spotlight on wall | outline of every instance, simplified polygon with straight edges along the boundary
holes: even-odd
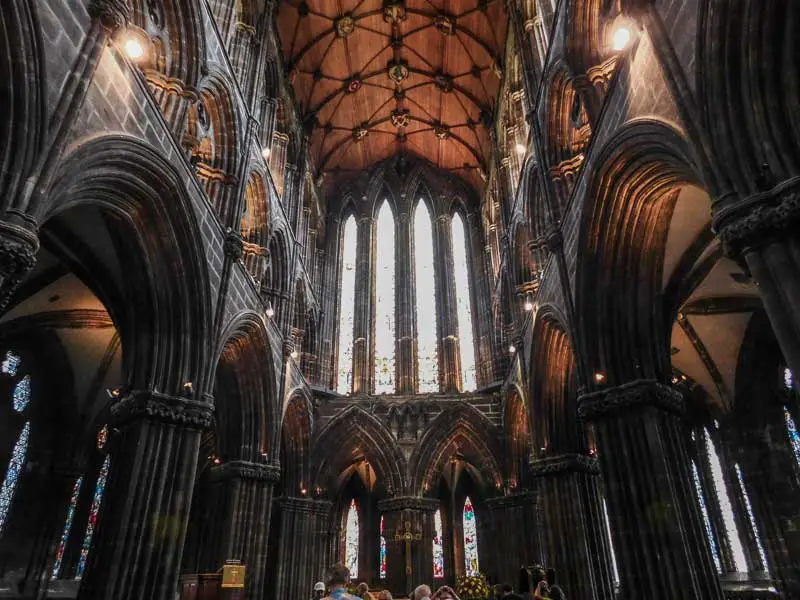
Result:
[[[523,155],[527,152],[527,148],[525,144],[519,143],[517,143],[515,147],[517,153],[521,155]]]
[[[631,40],[632,36],[630,28],[626,26],[619,26],[614,32],[612,38],[612,49],[615,51],[622,51],[627,47]]]
[[[106,389],[106,392],[109,397],[113,399],[117,399],[121,396],[121,392],[120,388],[115,388],[113,389]]]
[[[510,354],[514,354],[516,352],[516,348],[514,345],[510,345],[508,349]]]
[[[130,59],[135,61],[141,59],[144,55],[144,48],[140,40],[132,37],[125,41],[123,46],[126,54]]]
[[[524,311],[529,312],[533,310],[533,303],[529,300],[531,299],[526,299],[525,303],[524,304]]]
[[[267,317],[270,318],[274,317],[275,314],[274,309],[270,306],[271,307],[267,308],[266,313]]]
[[[606,379],[606,377],[604,373],[598,371],[594,373],[594,378],[597,383],[603,383]]]
[[[305,496],[307,493],[307,489],[305,488],[301,488],[300,492],[302,496]]]
[[[193,392],[193,385],[191,381],[188,381],[184,383],[183,387],[183,391],[184,395],[189,396],[191,396]]]
[[[269,160],[270,155],[272,150],[268,147],[264,147],[261,152],[262,156],[265,160]]]

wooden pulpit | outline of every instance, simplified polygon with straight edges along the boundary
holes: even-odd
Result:
[[[181,579],[181,589],[180,600],[238,600],[244,597],[246,567],[238,561],[228,561],[217,573],[207,573],[183,575]]]

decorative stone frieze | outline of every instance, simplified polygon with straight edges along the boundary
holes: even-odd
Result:
[[[397,497],[378,501],[378,508],[380,512],[392,512],[406,510],[429,512],[435,512],[439,507],[439,500],[430,498],[414,497]]]
[[[214,467],[212,471],[212,478],[220,480],[238,479],[271,482],[276,484],[280,479],[280,466],[255,463],[247,461],[232,461]]]
[[[144,419],[155,421],[171,425],[180,425],[189,428],[205,430],[213,427],[215,410],[212,404],[191,399],[175,397],[148,390],[134,390],[126,397],[111,407],[111,421],[117,425],[123,425],[135,420]]]
[[[576,454],[567,454],[531,460],[529,466],[531,474],[535,477],[543,477],[551,475],[566,473],[585,473],[596,475],[600,474],[600,469],[598,461],[595,457],[587,455],[574,453]]]
[[[626,384],[585,394],[580,397],[578,413],[580,418],[585,421],[591,421],[604,418],[615,414],[637,409],[647,406],[653,406],[665,411],[681,416],[685,411],[685,402],[681,393],[670,387],[653,380],[638,380]]]

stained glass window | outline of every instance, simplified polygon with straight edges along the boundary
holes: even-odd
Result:
[[[89,514],[89,520],[81,549],[76,575],[75,579],[80,579],[85,571],[88,556],[91,546],[92,538],[96,528],[98,514],[101,506],[109,469],[110,465],[110,456],[106,456],[99,473]]]
[[[439,579],[444,577],[443,545],[442,528],[441,510],[438,508],[434,515],[434,537],[432,542],[433,554],[433,570],[434,578]]]
[[[108,439],[108,425],[104,425],[98,432],[96,443],[97,448],[101,450],[105,447]]]
[[[384,533],[384,518],[385,517],[381,516],[380,527],[380,562],[379,575],[381,579],[385,579],[387,575],[387,556],[386,539]]]
[[[696,494],[702,517],[706,534],[709,544],[716,569],[718,573],[722,573],[722,566],[719,554],[719,549],[713,531],[708,510],[705,499],[705,495],[703,491],[698,469],[696,463],[692,460],[692,471]]]
[[[784,416],[789,440],[798,466],[800,466],[800,435],[793,417],[788,407],[784,407]]]
[[[354,579],[358,576],[359,540],[359,519],[358,512],[355,500],[352,500],[347,514],[345,534],[345,564],[348,568],[350,573],[350,577]]]
[[[714,443],[707,429],[704,431],[707,450],[707,454],[716,491],[724,527],[732,552],[736,572],[747,572],[747,564],[744,552],[724,478],[722,466]]]
[[[414,266],[416,301],[417,345],[418,389],[419,393],[439,392],[438,352],[437,343],[437,306],[435,284],[433,237],[432,221],[427,205],[423,200],[419,200],[414,212]]]
[[[479,573],[477,534],[476,520],[473,506],[469,497],[466,497],[463,512],[464,553],[466,576],[473,576]]]
[[[473,337],[469,274],[468,270],[466,237],[463,219],[459,213],[455,213],[452,220],[452,238],[455,286],[457,298],[457,308],[460,355],[462,375],[462,391],[471,391],[476,389],[476,374],[475,353]]]
[[[738,464],[734,465],[740,489],[747,513],[749,522],[751,527],[756,544],[762,566],[765,571],[769,570],[765,551],[761,539],[760,534],[747,490],[745,486],[742,473]]]
[[[376,237],[375,313],[375,371],[374,375],[375,393],[394,393],[395,389],[395,229],[394,218],[388,201],[384,201],[378,215]]]
[[[17,383],[13,391],[13,407],[16,412],[22,413],[25,409],[30,401],[31,385],[30,376],[27,375]]]
[[[793,389],[794,385],[792,371],[788,368],[784,368],[783,373],[783,382],[786,389],[789,390]]]
[[[75,482],[70,499],[67,515],[57,551],[55,562],[51,574],[51,578],[55,579],[59,577],[65,550],[70,534],[76,508],[83,479],[81,476]]]
[[[604,497],[602,503],[603,507],[606,532],[608,540],[612,563],[612,572],[615,584],[620,582],[617,561],[611,533],[610,521],[608,513],[607,503]]]
[[[337,391],[341,394],[349,394],[352,390],[354,323],[355,284],[356,278],[357,225],[354,217],[350,216],[345,224],[342,242],[342,263],[339,317],[339,346],[337,384]]]
[[[0,372],[12,376],[16,375],[21,360],[20,356],[10,351],[8,351],[5,356],[4,360],[0,364]]]
[[[17,487],[19,477],[25,465],[30,431],[30,424],[26,422],[12,451],[11,457],[2,486],[0,489],[0,534],[1,534],[10,509],[14,494]]]

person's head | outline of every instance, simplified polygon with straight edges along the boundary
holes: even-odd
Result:
[[[363,582],[357,586],[356,590],[356,594],[360,597],[362,597],[365,593],[369,591],[369,587],[367,583]]]
[[[513,592],[513,587],[510,583],[505,583],[501,585],[502,596],[500,597],[504,597],[512,594]]]
[[[314,598],[322,598],[325,594],[325,584],[322,582],[317,582],[314,586]]]
[[[493,587],[494,593],[494,597],[498,599],[502,598],[503,596],[503,585],[501,584],[495,584]]]
[[[431,595],[431,590],[429,586],[424,584],[418,586],[414,591],[412,595],[412,600],[418,600],[429,599]]]
[[[437,596],[438,600],[454,600],[455,597],[451,588],[447,586],[441,586],[437,592]]]
[[[349,582],[350,575],[349,570],[346,566],[340,563],[337,563],[331,568],[328,583],[329,587],[332,589],[344,588]]]
[[[381,600],[393,600],[391,593],[387,590],[382,590],[379,594],[378,599]]]
[[[562,589],[557,585],[553,585],[550,589],[550,596],[552,600],[566,600],[566,597]]]

